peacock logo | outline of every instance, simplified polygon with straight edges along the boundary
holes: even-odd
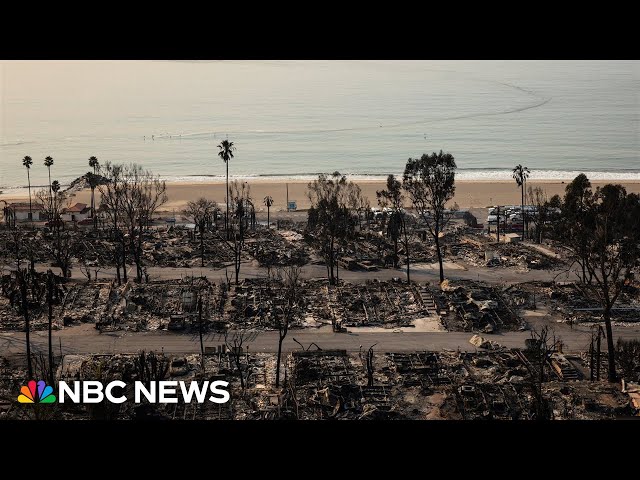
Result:
[[[45,381],[41,380],[37,382],[34,380],[30,380],[26,386],[22,386],[20,392],[21,392],[17,399],[19,403],[56,403],[56,397],[53,393],[53,388],[47,385]]]

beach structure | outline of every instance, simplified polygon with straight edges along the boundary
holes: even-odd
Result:
[[[61,217],[63,221],[78,222],[86,219],[91,216],[91,208],[84,203],[77,203],[71,207],[64,209]]]
[[[12,203],[8,205],[7,209],[16,222],[31,221],[41,221],[46,220],[46,215],[42,208],[36,204],[32,204],[30,214],[30,206],[28,202],[20,202],[18,203]]]

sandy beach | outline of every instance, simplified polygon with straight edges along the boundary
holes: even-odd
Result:
[[[490,205],[520,204],[520,191],[515,182],[477,181],[457,181],[455,200],[461,208],[482,208]],[[287,187],[289,200],[297,202],[298,211],[309,208],[309,200],[307,196],[307,182],[283,182],[263,181],[252,179],[250,182],[251,194],[259,211],[267,211],[261,200],[267,195],[273,196],[274,202],[271,212],[286,211]],[[211,183],[167,183],[168,201],[159,211],[181,211],[188,201],[203,197],[223,203],[225,182],[213,182]],[[563,195],[567,182],[549,180],[545,181],[529,182],[532,187],[541,186],[550,198],[554,194]],[[377,205],[376,192],[385,186],[383,181],[359,181],[358,184],[373,206]],[[90,203],[90,190],[85,190],[73,194],[72,202]],[[629,192],[640,193],[640,182],[634,181],[621,182]],[[17,201],[24,201],[26,197],[2,196],[1,199],[8,202]],[[591,182],[594,188],[613,182]]]

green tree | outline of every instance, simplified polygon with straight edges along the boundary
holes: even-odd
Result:
[[[195,201],[189,201],[185,210],[185,214],[193,219],[194,225],[194,238],[195,236],[195,230],[198,229],[200,234],[201,262],[201,266],[204,267],[204,239],[207,225],[212,223],[214,214],[216,207],[215,203],[202,197]]]
[[[404,203],[404,196],[402,192],[402,183],[393,175],[389,175],[387,179],[386,189],[382,190],[376,192],[378,202],[381,207],[390,207],[392,211],[387,224],[387,235],[394,241],[394,268],[398,268],[399,255],[398,254],[398,243],[403,233],[405,238],[404,247],[406,256],[407,270],[407,280],[410,284],[409,253],[409,245],[405,219],[406,215],[402,208]]]
[[[403,182],[404,189],[409,195],[415,209],[425,223],[430,234],[434,241],[439,264],[440,282],[444,282],[444,273],[440,234],[448,224],[458,208],[456,203],[448,211],[445,206],[455,195],[455,173],[457,168],[454,157],[449,153],[444,153],[441,149],[440,153],[423,154],[420,159],[409,158],[405,167]]]
[[[607,337],[608,361],[608,373],[609,381],[613,382],[617,381],[615,358],[615,350],[612,333],[611,316],[612,309],[627,282],[631,279],[633,269],[637,267],[640,254],[640,197],[636,194],[628,194],[623,186],[609,184],[598,188],[588,211],[586,223],[591,229],[591,234],[588,239],[586,268],[593,281],[591,287],[599,298],[603,311]]]
[[[528,193],[529,199],[533,206],[535,206],[535,211],[530,218],[535,227],[535,235],[536,243],[540,244],[542,241],[545,229],[547,228],[547,224],[550,218],[552,207],[545,191],[539,186],[533,188],[529,185]]]
[[[588,257],[588,247],[591,235],[591,226],[588,222],[589,218],[586,214],[591,210],[594,199],[590,181],[585,174],[579,174],[573,181],[566,186],[564,198],[560,207],[561,211],[560,218],[553,222],[553,231],[555,236],[562,241],[563,246],[570,252],[573,261],[577,263],[581,270],[580,282],[590,285],[591,281],[587,267]]]

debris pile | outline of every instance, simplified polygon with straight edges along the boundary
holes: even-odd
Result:
[[[499,289],[482,283],[469,280],[445,280],[441,285],[441,292],[438,296],[441,303],[448,305],[448,313],[443,317],[443,322],[449,331],[481,331],[487,333],[502,330],[515,330],[523,327],[524,322],[505,301]]]
[[[602,306],[594,292],[577,283],[566,282],[553,284],[543,289],[543,293],[550,301],[551,308],[561,314],[565,322],[588,324],[592,322],[599,322],[603,321]],[[622,326],[629,324],[637,324],[640,320],[640,289],[632,285],[628,285],[620,295],[611,311],[613,325]]]
[[[284,266],[295,265],[302,266],[309,262],[309,247],[305,244],[303,235],[294,231],[290,230],[283,231],[279,230],[269,230],[246,240],[248,253],[255,258],[261,266]]]

